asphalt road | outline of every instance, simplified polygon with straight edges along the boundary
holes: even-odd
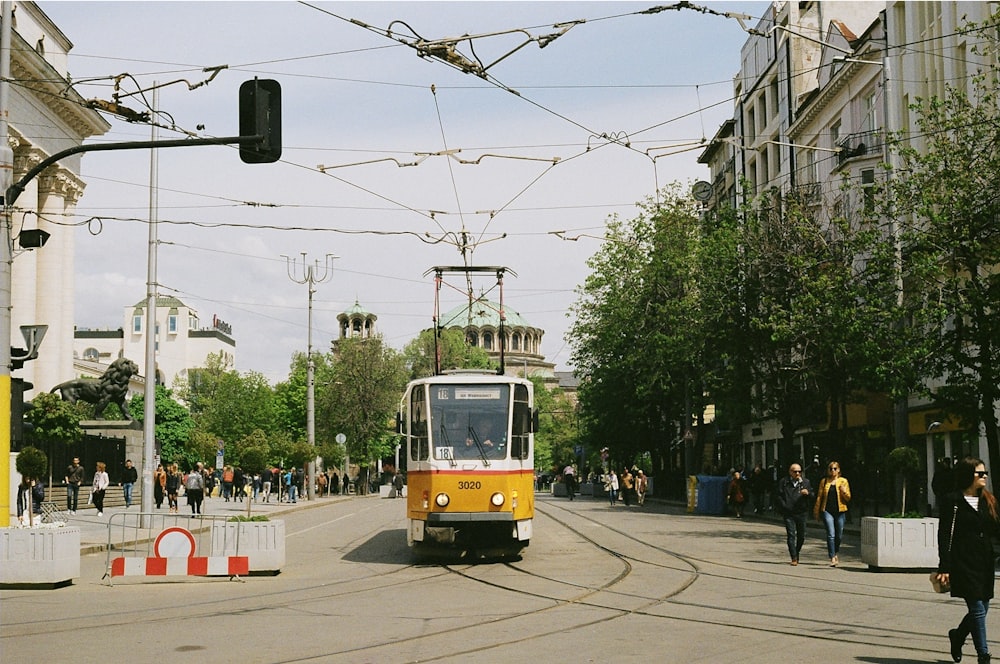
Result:
[[[4,661],[96,662],[161,660],[189,662],[498,662],[521,661],[619,662],[632,659],[654,662],[949,662],[946,633],[965,612],[960,601],[932,594],[924,572],[872,573],[858,560],[858,541],[850,536],[837,569],[828,566],[823,541],[811,530],[799,567],[788,566],[782,526],[772,521],[691,515],[665,503],[628,508],[582,497],[574,501],[538,496],[533,540],[519,561],[470,564],[460,561],[414,562],[405,544],[404,501],[366,497],[322,500],[276,514],[286,522],[287,564],[280,575],[233,581],[223,578],[116,578],[113,588],[102,580],[107,556],[99,552],[82,557],[82,579],[62,590],[0,590],[0,648]],[[996,639],[1000,627],[991,615],[989,629]],[[965,658],[975,659],[970,641]]]

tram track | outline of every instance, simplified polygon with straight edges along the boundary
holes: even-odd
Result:
[[[790,576],[786,573],[755,569],[709,558],[693,556],[655,544],[635,539],[626,530],[581,514],[558,503],[546,502],[542,508],[536,502],[536,514],[541,513],[557,522],[570,527],[567,520],[556,517],[551,511],[556,509],[580,519],[622,538],[626,538],[650,550],[669,556],[690,566],[696,572],[685,589],[704,579],[716,579],[728,584],[759,583],[762,577],[769,586],[800,592],[807,583],[814,592],[833,592],[839,598],[852,596],[890,601],[904,599],[908,602],[941,604],[932,594],[882,584],[862,585],[849,580],[833,581],[836,587],[832,588],[830,578],[813,579],[800,575]],[[658,604],[665,604],[724,614],[734,614],[734,618],[724,622],[715,617],[710,620],[665,616],[661,613],[637,609],[634,614],[716,626],[724,625],[732,629],[787,634],[787,629],[771,629],[757,625],[749,627],[741,623],[742,613],[699,602],[687,602],[680,597],[683,590],[664,597]],[[814,617],[801,618],[773,611],[757,611],[756,616],[776,621],[792,621],[800,623],[799,632],[805,638],[822,642],[842,643],[853,632],[858,633],[871,632],[871,625],[838,618],[836,633],[827,633],[816,629]],[[903,645],[904,650],[937,655],[941,652],[941,647],[923,648],[911,644],[928,636],[926,631],[892,628],[882,628],[877,631],[881,637],[889,636],[911,645]],[[672,569],[676,567],[622,552],[617,553],[637,564]],[[853,644],[885,647],[885,640],[854,638]],[[726,570],[731,573],[713,572],[707,568]],[[858,588],[870,588],[866,592]]]

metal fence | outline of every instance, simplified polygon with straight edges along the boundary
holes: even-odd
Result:
[[[248,574],[248,558],[240,555],[240,528],[227,528],[225,524],[232,517],[225,515],[204,515],[128,512],[109,515],[106,568],[104,578],[112,585],[115,576],[227,576],[232,580]],[[226,555],[214,555],[215,550]]]

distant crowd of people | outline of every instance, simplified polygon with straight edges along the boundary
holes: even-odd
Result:
[[[204,501],[212,497],[221,497],[225,502],[250,500],[256,502],[283,502],[296,503],[305,489],[306,476],[303,468],[270,467],[261,473],[247,473],[238,465],[226,465],[220,468],[207,467],[201,463],[184,473],[176,463],[158,464],[153,474],[153,497],[156,509],[162,509],[163,503],[167,503],[169,513],[179,513],[179,496],[184,496],[192,514],[201,514]],[[35,514],[40,513],[45,494],[43,482],[25,477],[18,487],[17,514],[19,521],[25,522],[30,503]],[[66,490],[66,508],[69,515],[75,515],[79,508],[80,494],[85,478],[85,471],[78,457],[74,457],[72,462],[66,469],[63,480]],[[85,499],[96,508],[98,517],[103,516],[105,498],[111,485],[105,462],[96,462],[90,492]],[[317,473],[314,487],[318,496],[348,493],[352,480],[331,470]],[[138,481],[138,472],[131,460],[127,460],[120,474],[122,492],[126,509],[132,507],[135,485]]]

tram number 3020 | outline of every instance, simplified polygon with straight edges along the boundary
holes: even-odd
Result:
[[[458,488],[461,490],[477,490],[482,489],[481,482],[477,481],[460,481],[458,484]]]

